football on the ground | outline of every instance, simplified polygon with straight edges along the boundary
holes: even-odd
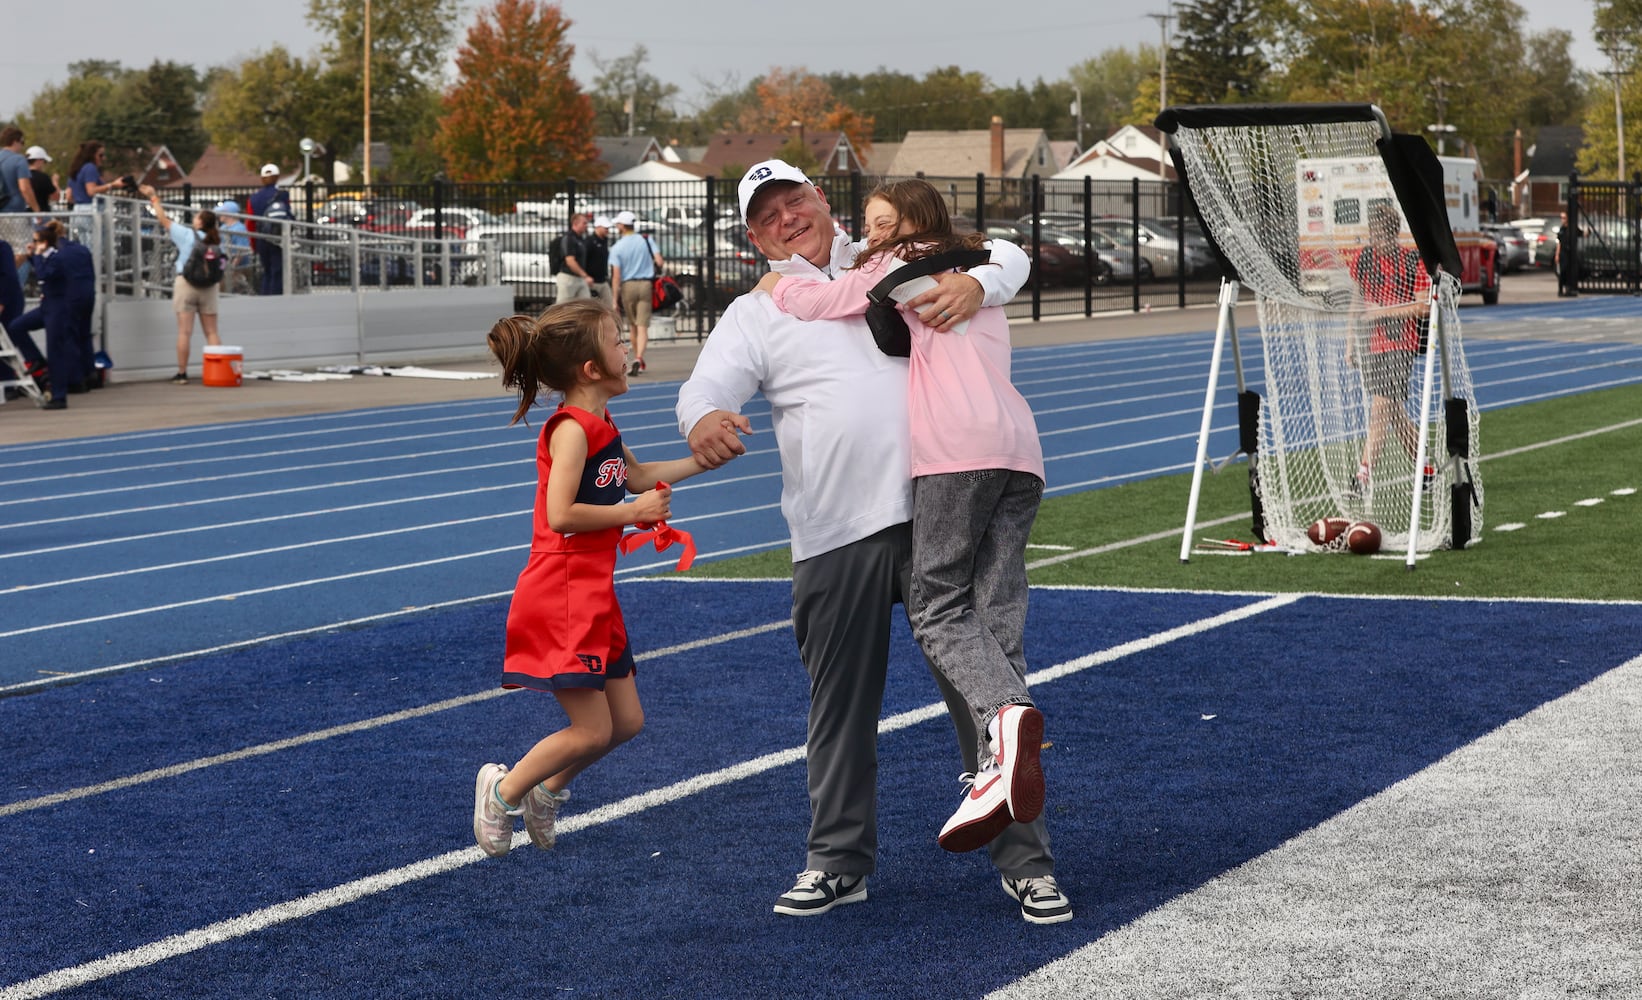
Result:
[[[1347,530],[1351,523],[1348,519],[1339,517],[1331,517],[1317,520],[1310,525],[1307,530],[1308,538],[1315,544],[1326,547],[1335,547]]]
[[[1374,554],[1380,550],[1382,539],[1381,530],[1371,522],[1364,521],[1351,524],[1345,533],[1346,544],[1351,552],[1363,555]]]

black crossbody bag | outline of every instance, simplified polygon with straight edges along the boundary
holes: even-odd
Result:
[[[890,273],[867,293],[869,301],[865,316],[878,348],[885,354],[893,357],[908,357],[910,353],[910,330],[890,294],[898,286],[913,279],[956,268],[969,268],[988,263],[991,255],[984,249],[952,250],[934,254],[906,264]]]

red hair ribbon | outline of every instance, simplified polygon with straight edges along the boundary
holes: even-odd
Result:
[[[638,531],[624,535],[619,542],[619,549],[624,554],[628,554],[652,541],[657,551],[662,552],[676,543],[683,549],[675,569],[681,572],[690,569],[696,554],[696,545],[688,532],[670,527],[665,521],[652,523],[640,522],[634,524]],[[657,482],[657,488],[666,488],[666,483]]]

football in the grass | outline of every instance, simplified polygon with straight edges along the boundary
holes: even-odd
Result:
[[[1308,527],[1307,534],[1312,543],[1327,548],[1333,548],[1338,546],[1351,523],[1347,518],[1331,517],[1317,520]]]
[[[1378,552],[1381,546],[1382,538],[1380,528],[1371,522],[1363,521],[1351,524],[1345,534],[1346,544],[1351,552],[1362,555],[1369,555]]]

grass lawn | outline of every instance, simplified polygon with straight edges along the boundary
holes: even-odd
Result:
[[[1399,556],[1368,558],[1341,553],[1297,556],[1195,554],[1187,565],[1178,559],[1191,476],[1160,477],[1045,501],[1033,533],[1032,544],[1070,548],[1028,550],[1032,583],[1202,590],[1611,599],[1642,600],[1642,579],[1633,545],[1642,515],[1642,427],[1642,387],[1629,386],[1483,413],[1481,419],[1482,541],[1464,551],[1436,551],[1410,572]],[[1251,538],[1246,464],[1237,463],[1205,479],[1198,514],[1199,536]],[[750,578],[790,576],[790,554],[785,549],[699,565],[691,573],[706,577]]]

